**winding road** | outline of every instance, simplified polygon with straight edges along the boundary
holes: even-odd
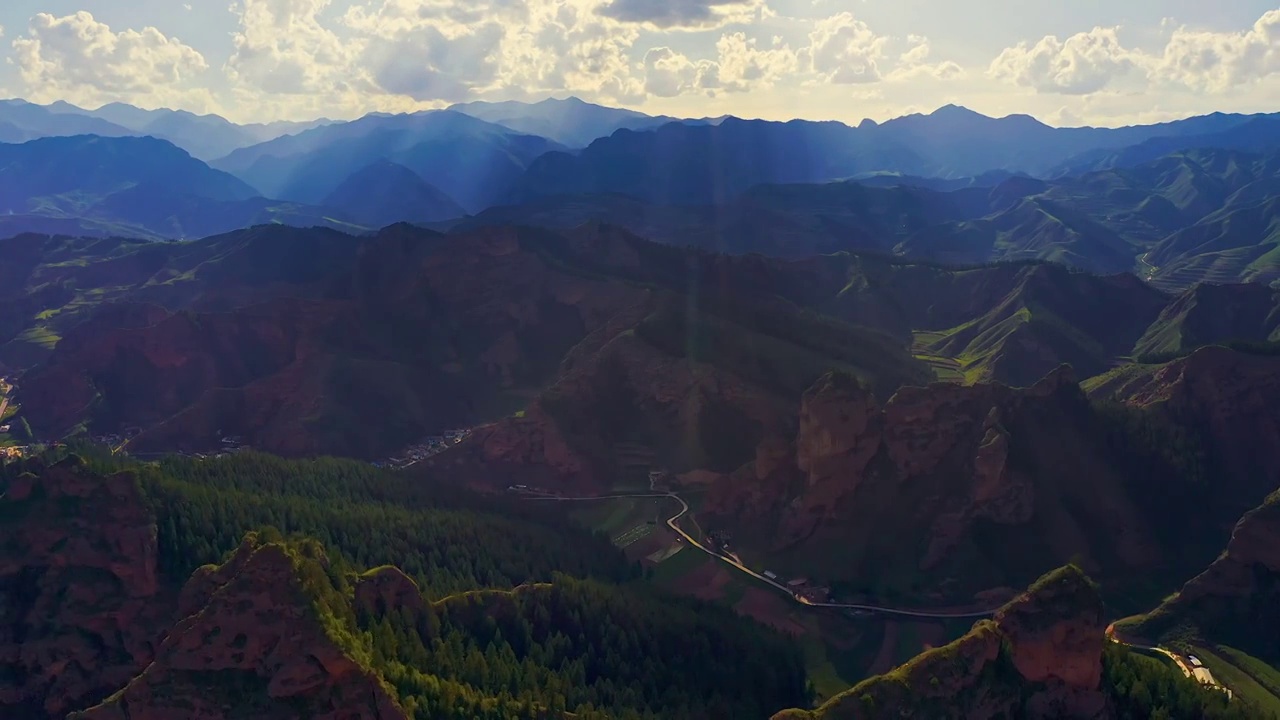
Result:
[[[996,610],[977,612],[947,612],[904,609],[865,604],[813,602],[794,592],[790,588],[747,567],[736,559],[711,550],[681,528],[677,522],[690,510],[688,503],[675,492],[661,493],[650,493],[622,494],[575,497],[539,496],[525,498],[531,501],[583,502],[630,498],[671,498],[681,504],[681,511],[666,521],[667,525],[691,546],[740,571],[785,593],[795,602],[806,607],[857,610],[895,616],[936,619],[965,619],[991,617]]]
[[[795,593],[788,587],[748,568],[736,559],[711,550],[681,528],[677,522],[690,510],[688,503],[675,492],[653,492],[575,497],[540,495],[524,498],[533,501],[587,502],[626,498],[672,498],[681,505],[681,510],[666,521],[667,525],[691,546],[736,569],[787,594],[794,602],[808,607],[858,610],[895,616],[935,619],[962,619],[991,617],[995,611],[960,613],[905,609],[863,604],[827,603],[815,603]],[[1164,648],[1135,644],[1119,638],[1113,625],[1106,629],[1106,635],[1109,640],[1134,648],[1158,652],[1172,659],[1187,677],[1195,679],[1203,684],[1221,690],[1232,698],[1232,691],[1214,678],[1208,668],[1190,666],[1184,658]]]
[[[1170,658],[1186,677],[1194,679],[1204,685],[1215,688],[1227,694],[1228,698],[1233,698],[1232,690],[1219,682],[1208,668],[1203,666],[1193,666],[1181,655],[1162,647],[1145,645],[1123,639],[1119,636],[1114,623],[1106,629],[1106,635],[1109,640],[1132,648],[1155,652]]]

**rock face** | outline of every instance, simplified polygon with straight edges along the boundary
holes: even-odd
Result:
[[[1280,484],[1280,414],[1274,410],[1280,403],[1280,357],[1248,354],[1221,347],[1205,347],[1186,357],[1161,365],[1144,367],[1138,372],[1123,374],[1090,390],[1094,397],[1118,401],[1130,407],[1160,414],[1201,434],[1232,479],[1220,487],[1239,506],[1233,517],[1256,505]]]
[[[326,611],[316,593],[314,572],[323,577],[322,559],[298,558],[282,545],[260,545],[250,537],[225,565],[198,570],[183,592],[182,612],[188,614],[174,626],[145,671],[105,703],[74,716],[78,720],[260,719],[321,718],[360,720],[396,720],[407,717],[375,675],[359,665],[326,631],[317,613]]]
[[[0,526],[0,664],[7,669],[0,681],[0,715],[7,717],[59,717],[114,692],[152,660],[172,610],[172,601],[160,589],[156,573],[156,526],[133,476],[124,474],[101,477],[86,470],[74,455],[56,465],[17,477],[0,499],[0,511],[6,519]]]
[[[1123,479],[1109,466],[1096,439],[1092,411],[1068,367],[1059,369],[1026,390],[999,385],[904,387],[882,406],[851,377],[824,377],[803,396],[798,432],[792,438],[772,437],[760,445],[755,463],[716,483],[704,511],[715,524],[731,529],[746,548],[778,556],[777,562],[794,571],[834,579],[885,576],[884,567],[913,567],[941,588],[952,575],[970,585],[954,588],[968,593],[1030,579],[1045,562],[1063,562],[1074,556],[1118,558],[1121,566],[1141,567],[1153,558],[1141,512],[1125,494]],[[962,557],[975,561],[978,553],[983,567],[1005,573],[974,582],[973,568],[960,572]],[[1018,542],[1041,554],[1038,561],[1023,561],[1005,545]],[[1095,546],[1090,528],[1127,528]],[[829,560],[831,547],[839,547],[839,563]]]
[[[611,487],[621,470],[615,450],[618,443],[638,442],[655,451],[661,464],[677,474],[697,470],[729,474],[756,456],[758,443],[795,426],[794,395],[717,357],[690,357],[684,354],[683,340],[673,340],[666,331],[650,335],[646,315],[659,316],[673,312],[670,297],[625,310],[603,331],[587,338],[565,359],[563,375],[519,415],[476,430],[458,450],[441,456],[437,468],[446,472],[460,463],[464,476],[586,492]]]
[[[1067,567],[1043,578],[996,614],[995,621],[1008,644],[1010,659],[1018,674],[1038,689],[1028,700],[1027,711],[1032,717],[1101,717],[1106,709],[1106,699],[1100,691],[1102,668],[1101,661],[1105,639],[1104,605],[1096,588],[1077,568]]]
[[[415,613],[419,612],[426,606],[418,585],[400,570],[394,567],[377,568],[362,575],[355,588],[355,606],[359,610],[375,616],[380,616],[405,609]]]
[[[1117,623],[1117,632],[1150,642],[1173,630],[1192,628],[1208,640],[1239,648],[1269,662],[1280,662],[1280,492],[1272,495],[1263,505],[1244,515],[1235,528],[1226,551],[1203,572],[1189,581],[1151,614]]]
[[[866,680],[811,712],[789,711],[776,715],[775,720],[869,720],[886,717],[962,718],[972,720],[1009,717],[1030,718],[1074,718],[1100,720],[1111,717],[1111,709],[1101,686],[1103,646],[1105,642],[1102,601],[1094,584],[1077,568],[1069,566],[1048,574],[996,614],[995,621],[982,621],[958,641],[925,653],[889,674]]]

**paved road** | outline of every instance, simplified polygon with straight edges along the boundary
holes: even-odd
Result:
[[[810,607],[859,610],[888,615],[935,619],[974,618],[990,617],[995,611],[972,613],[953,613],[910,610],[863,604],[815,603],[793,592],[787,587],[747,567],[735,558],[720,554],[708,548],[678,526],[678,522],[690,509],[688,503],[676,493],[625,493],[578,497],[538,496],[527,497],[528,500],[574,502],[597,501],[624,498],[672,498],[682,505],[680,512],[668,519],[666,524],[693,547],[758,580],[781,590],[798,603]],[[1232,698],[1232,691],[1218,682],[1206,667],[1193,668],[1181,656],[1164,648],[1140,645],[1124,641],[1117,637],[1113,626],[1109,626],[1105,632],[1109,640],[1135,648],[1149,650],[1163,654],[1172,659],[1187,677],[1193,677],[1203,684],[1219,689]]]
[[[655,493],[616,494],[578,497],[539,496],[527,498],[536,501],[552,501],[573,502],[596,501],[623,498],[672,498],[682,505],[680,512],[667,520],[666,524],[691,546],[736,569],[787,594],[795,602],[809,607],[858,610],[888,615],[934,619],[964,619],[990,617],[995,611],[961,613],[903,609],[864,604],[824,603],[813,602],[793,592],[790,588],[747,567],[736,559],[711,550],[679,527],[678,522],[689,510],[688,503],[676,493]]]
[[[1162,647],[1142,645],[1120,639],[1113,625],[1107,628],[1106,635],[1110,641],[1120,643],[1132,648],[1152,651],[1163,655],[1171,659],[1182,671],[1186,677],[1195,679],[1202,684],[1213,687],[1226,693],[1229,698],[1234,697],[1231,689],[1219,683],[1207,667],[1194,667],[1181,655]]]

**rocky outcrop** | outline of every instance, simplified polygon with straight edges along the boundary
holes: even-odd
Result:
[[[1261,506],[1243,516],[1234,529],[1226,551],[1203,572],[1192,579],[1151,613],[1116,623],[1116,631],[1129,638],[1151,643],[1161,640],[1165,634],[1176,630],[1184,635],[1189,631],[1197,633],[1206,640],[1238,648],[1271,662],[1280,662],[1280,492],[1276,492]]]
[[[1092,385],[1090,394],[1095,398],[1118,401],[1127,406],[1159,415],[1196,433],[1212,451],[1214,457],[1231,477],[1231,482],[1219,484],[1219,492],[1238,505],[1233,518],[1257,504],[1280,484],[1280,414],[1274,410],[1280,403],[1280,356],[1252,354],[1215,346],[1202,348],[1186,357],[1160,365],[1134,367]]]
[[[376,675],[359,664],[341,643],[359,641],[332,637],[328,628],[342,618],[324,615],[334,612],[322,552],[276,544],[260,544],[252,535],[225,565],[198,570],[183,593],[183,611],[193,611],[175,625],[144,672],[101,705],[72,716],[79,720],[167,720],[180,717],[207,720],[256,717],[286,720],[290,718],[342,718],[352,720],[395,720],[407,717]]]
[[[793,710],[775,715],[775,720],[869,720],[886,717],[961,718],[975,720],[1014,717],[1033,719],[1072,718],[1103,720],[1112,714],[1101,684],[1104,638],[1103,605],[1095,585],[1077,568],[1069,566],[1048,574],[997,613],[994,621],[983,620],[958,641],[927,652],[885,675],[868,679],[811,712]]]
[[[1032,717],[1099,717],[1106,708],[1106,699],[1100,691],[1102,672],[1101,660],[1105,641],[1104,605],[1097,589],[1078,568],[1070,566],[1047,575],[996,614],[995,621],[1008,644],[1010,661],[1019,675],[1037,688],[1028,701],[1028,711]]]
[[[361,575],[355,587],[355,606],[358,610],[377,617],[406,610],[416,614],[426,606],[418,585],[398,568],[388,566],[371,570]]]
[[[7,668],[0,682],[0,716],[61,717],[68,711],[95,702],[124,684],[152,660],[172,610],[172,600],[163,593],[156,574],[157,545],[156,526],[132,474],[123,473],[104,477],[88,471],[78,458],[72,456],[46,469],[37,463],[10,483],[0,501],[4,522],[0,524],[0,666]]]
[[[1078,557],[1106,559],[1114,568],[1142,567],[1155,556],[1140,508],[1126,495],[1124,477],[1110,463],[1096,436],[1096,419],[1070,368],[1062,367],[1025,390],[996,385],[903,387],[881,406],[854,378],[834,375],[819,380],[803,397],[798,432],[791,438],[770,438],[760,445],[753,465],[716,482],[703,513],[710,524],[731,530],[747,550],[772,554],[795,573],[834,579],[882,577],[887,566],[915,566],[942,601],[966,600],[984,589],[1029,581],[1028,570]],[[1008,542],[1042,553],[1034,562],[1006,562]],[[989,577],[979,580],[960,558],[981,552]],[[1129,528],[1098,545],[1095,528]],[[830,547],[840,547],[841,565],[828,561]]]

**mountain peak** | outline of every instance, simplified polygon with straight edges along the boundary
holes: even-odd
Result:
[[[959,105],[953,104],[947,104],[930,113],[929,117],[944,119],[977,118],[987,119],[987,116]]]

